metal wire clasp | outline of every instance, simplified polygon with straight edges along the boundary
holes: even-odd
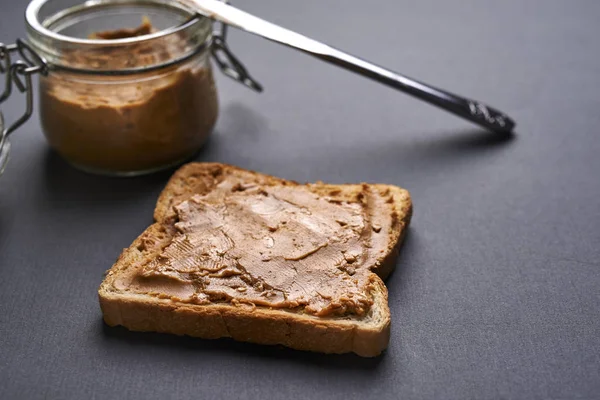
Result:
[[[0,95],[0,103],[6,100],[12,93],[13,83],[21,93],[25,93],[26,101],[26,108],[22,116],[7,127],[0,134],[0,144],[4,141],[8,135],[14,131],[24,123],[31,117],[33,110],[33,96],[32,75],[39,73],[45,76],[48,72],[48,68],[46,60],[34,51],[25,41],[18,39],[15,44],[7,45],[0,43],[0,79],[4,74],[4,87]],[[10,55],[17,52],[20,59],[13,62]]]
[[[254,79],[248,72],[246,68],[231,51],[227,44],[227,36],[228,26],[220,22],[214,23],[220,27],[217,30],[213,32],[212,55],[215,62],[225,75],[233,79],[258,92],[262,92],[263,88],[261,84]],[[223,0],[224,3],[229,4],[229,0]]]

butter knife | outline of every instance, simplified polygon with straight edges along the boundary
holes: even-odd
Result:
[[[200,14],[211,19],[301,51],[320,59],[367,77],[420,99],[470,121],[494,132],[503,133],[510,133],[515,126],[515,122],[504,113],[479,101],[466,98],[432,86],[394,72],[305,36],[264,20],[218,0],[177,0],[181,3],[195,10]]]

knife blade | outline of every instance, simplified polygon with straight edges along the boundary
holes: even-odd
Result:
[[[289,47],[297,49],[322,60],[367,77],[420,99],[495,132],[502,133],[510,133],[516,125],[514,121],[504,113],[479,101],[460,96],[424,83],[392,71],[308,37],[272,23],[220,1],[216,0],[178,0],[183,4],[195,10],[200,14],[214,20]]]

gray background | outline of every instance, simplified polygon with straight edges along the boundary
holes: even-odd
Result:
[[[47,149],[36,118],[13,136],[13,157],[0,183],[0,394],[2,398],[132,398],[155,399],[186,398],[330,398],[559,399],[600,398],[600,142],[598,132],[600,125],[600,2],[580,0],[441,1],[359,0],[238,1],[245,9],[425,81],[483,100],[513,116],[519,125],[514,138],[496,136],[402,94],[287,49],[238,32],[231,34],[232,46],[267,90],[259,96],[227,79],[219,78],[222,111],[215,135],[197,159],[230,163],[299,181],[378,182],[402,185],[412,192],[416,212],[395,273],[388,279],[393,326],[389,350],[377,360],[350,356],[326,356],[225,341],[207,341],[153,334],[136,334],[103,325],[95,291],[118,254],[150,223],[154,202],[170,173],[129,180],[94,177],[75,171]],[[0,40],[9,41],[23,34],[23,2],[0,0]],[[16,99],[1,107],[9,120],[17,115],[22,104]]]

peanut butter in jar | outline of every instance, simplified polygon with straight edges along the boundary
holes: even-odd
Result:
[[[63,73],[41,78],[40,109],[43,131],[50,145],[67,160],[81,169],[107,173],[122,174],[148,172],[182,162],[198,151],[210,134],[217,119],[218,111],[217,95],[211,69],[199,64],[195,66],[173,67],[159,73],[149,72],[131,80],[126,77],[105,78],[98,82],[92,78]]]
[[[190,14],[186,22],[164,31],[154,28],[146,17],[141,26],[89,32],[85,38],[63,43],[61,48],[53,48],[46,57],[52,59],[55,68],[46,76],[40,77],[40,118],[43,131],[51,147],[70,163],[83,170],[96,173],[114,175],[137,175],[156,171],[184,162],[198,151],[211,133],[218,116],[217,93],[209,60],[211,36],[211,23],[204,18]],[[42,54],[44,49],[40,46],[37,50]],[[186,10],[177,10],[182,15]]]

